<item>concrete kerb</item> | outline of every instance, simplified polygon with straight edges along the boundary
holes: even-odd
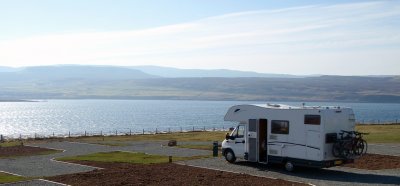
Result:
[[[36,179],[38,180],[51,183],[57,184],[65,186],[70,186],[70,185],[57,182],[44,179]]]
[[[50,158],[50,161],[54,161],[54,162],[66,164],[73,165],[77,165],[79,166],[92,168],[97,169],[104,169],[104,168],[92,166],[79,164],[77,163],[66,162],[57,160],[56,161],[53,157],[51,160]]]
[[[49,149],[53,150],[62,151],[62,153],[67,151],[65,149],[61,149],[53,148],[45,147],[45,149]],[[32,145],[25,145],[27,146],[40,148],[44,148],[42,147]]]
[[[28,180],[15,182],[0,184],[1,185],[17,185],[15,184],[29,185],[29,183],[34,181],[36,180],[44,182],[46,182],[58,185],[65,186],[70,186],[70,185],[62,183],[57,182],[44,179],[31,179],[33,180]]]

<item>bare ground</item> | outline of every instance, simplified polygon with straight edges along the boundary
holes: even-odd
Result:
[[[36,147],[26,146],[18,145],[20,146],[1,147],[0,148],[0,158],[8,157],[23,156],[29,156],[42,154],[47,153],[49,153],[56,150],[49,149],[45,148]]]
[[[357,159],[356,159],[354,163],[346,164],[343,166],[361,169],[374,170],[389,169],[393,169],[400,168],[400,156],[381,155],[377,154],[367,154],[363,156]]]
[[[292,182],[279,179],[274,179],[227,172],[200,168],[193,167],[171,163],[146,165],[122,163],[105,163],[81,161],[77,161],[73,162],[76,163],[105,168],[84,173],[71,174],[45,178],[50,180],[72,185],[297,185],[307,185],[300,183]]]

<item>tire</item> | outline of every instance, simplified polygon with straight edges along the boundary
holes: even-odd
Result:
[[[340,157],[340,148],[341,148],[339,143],[335,143],[332,148],[332,155],[335,157]]]
[[[230,163],[234,163],[236,160],[235,154],[234,153],[231,149],[227,149],[224,156],[225,156],[226,161],[228,161]]]
[[[356,142],[355,149],[355,155],[359,156],[364,154],[365,150],[365,141],[363,140],[359,140]]]
[[[365,155],[367,153],[368,145],[366,141],[365,140],[361,140],[364,146],[364,147],[363,151],[361,155]]]
[[[287,161],[284,166],[286,171],[291,172],[293,172],[295,168],[292,162],[291,161]]]

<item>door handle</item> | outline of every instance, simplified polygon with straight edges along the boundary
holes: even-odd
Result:
[[[245,140],[240,141],[242,142],[236,142],[235,140],[235,144],[240,143],[245,143]]]

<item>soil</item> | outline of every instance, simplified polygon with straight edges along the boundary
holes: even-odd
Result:
[[[27,146],[18,145],[20,146],[1,147],[0,148],[0,158],[8,157],[23,156],[27,156],[36,155],[44,153],[51,151],[55,151],[54,150],[43,148]]]
[[[73,161],[76,163],[105,168],[84,173],[64,175],[46,178],[49,180],[72,185],[153,185],[297,185],[307,185],[300,183],[292,182],[279,179],[273,179],[253,176],[206,169],[193,167],[171,163],[145,165],[139,164],[117,163],[105,163],[81,161]]]
[[[357,159],[356,158],[354,163],[346,164],[343,166],[361,169],[375,170],[388,169],[393,169],[400,168],[400,156],[381,155],[377,154],[367,154]]]

